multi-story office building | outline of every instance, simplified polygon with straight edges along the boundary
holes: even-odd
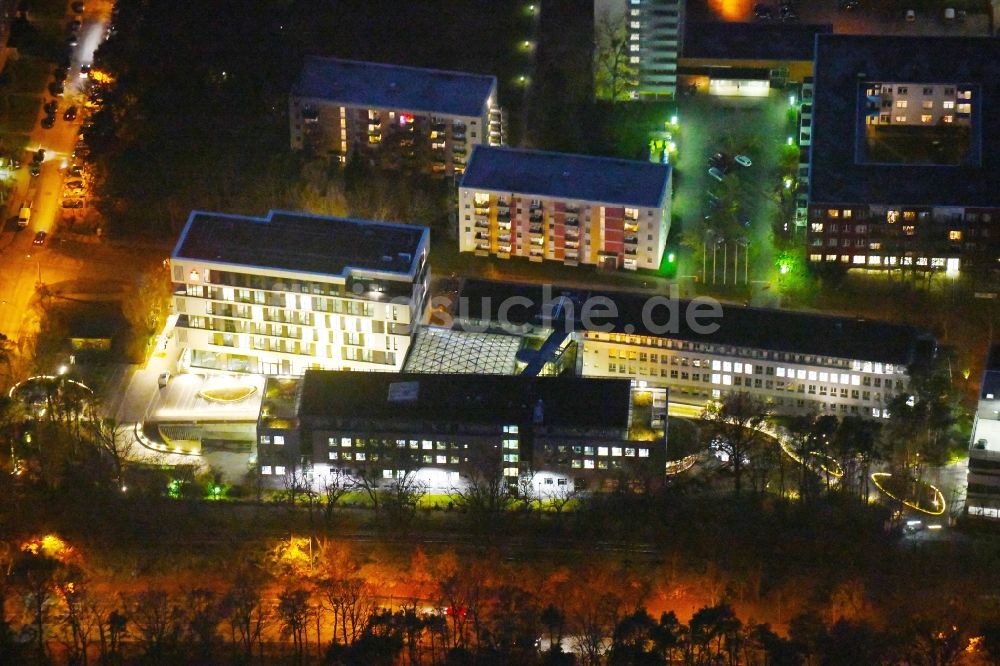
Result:
[[[331,468],[345,470],[350,476],[365,475],[387,485],[409,473],[432,490],[461,488],[470,475],[504,477],[510,484],[529,478],[540,497],[572,489],[597,488],[608,482],[651,483],[663,477],[666,454],[667,395],[665,389],[635,388],[630,380],[522,376],[331,372],[309,371],[298,381],[272,377],[266,389],[258,429],[259,467],[264,480],[279,485],[298,470],[312,475],[314,483],[321,484]]]
[[[171,256],[177,343],[183,350],[181,365],[196,369],[276,375],[299,374],[310,368],[394,371],[401,368],[411,337],[411,329],[422,317],[428,280],[428,230],[422,227],[275,211],[261,218],[195,211],[191,215]]]
[[[673,402],[700,405],[736,390],[762,396],[779,414],[808,412],[886,418],[891,398],[908,384],[908,366],[936,352],[933,338],[927,333],[909,326],[859,319],[718,304],[714,316],[689,319],[696,306],[706,313],[707,304],[620,292],[595,292],[547,288],[542,286],[467,280],[460,293],[462,320],[480,328],[493,327],[545,335],[567,330],[575,342],[576,374],[582,377],[617,377],[633,379],[641,385],[668,387]]]
[[[290,96],[291,147],[346,160],[350,154],[356,153],[386,168],[404,168],[447,175],[463,172],[471,147],[482,144],[499,145],[502,141],[501,111],[498,105],[496,78],[491,76],[309,56]]]
[[[594,0],[596,40],[599,50],[605,43],[611,57],[620,58],[617,45],[621,40],[626,40],[628,67],[619,68],[630,71],[628,95],[633,99],[655,99],[676,94],[678,61],[682,46],[684,27],[685,0]]]
[[[1000,345],[994,345],[990,350],[983,377],[970,445],[967,479],[967,492],[965,512],[969,517],[1000,519]]]
[[[818,35],[807,186],[808,198],[807,241],[810,262],[877,270],[896,269],[929,269],[957,273],[964,266],[995,267],[1000,256],[1000,236],[995,228],[1000,216],[1000,155],[995,148],[1000,141],[1000,41],[986,37],[924,38],[846,35]]]
[[[556,260],[568,265],[591,264],[607,268],[656,269],[660,267],[670,223],[671,166],[654,163],[507,148],[479,146],[474,150],[468,169],[461,180],[459,192],[459,250],[483,256],[494,255],[502,258],[525,257],[532,261]]]

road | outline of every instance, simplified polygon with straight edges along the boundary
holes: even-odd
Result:
[[[40,284],[49,285],[69,281],[77,277],[85,263],[55,247],[51,235],[55,232],[61,208],[61,197],[65,170],[70,164],[82,117],[85,80],[79,76],[81,65],[92,62],[94,52],[103,39],[110,19],[111,2],[88,2],[79,33],[79,43],[73,50],[64,96],[58,99],[59,109],[55,126],[46,130],[37,123],[30,134],[29,152],[41,147],[46,151],[40,175],[32,178],[27,170],[33,154],[27,152],[22,159],[23,167],[16,172],[14,191],[3,219],[4,224],[0,236],[0,330],[24,349],[25,344],[37,330],[37,322],[31,310]],[[22,202],[26,201],[30,192],[34,192],[30,225],[25,230],[18,230],[14,219]],[[73,104],[81,111],[74,122],[63,121],[63,111]],[[43,246],[33,245],[33,239],[38,231],[44,231],[51,236]],[[38,122],[44,117],[44,111],[40,111]],[[46,92],[45,100],[52,99]]]

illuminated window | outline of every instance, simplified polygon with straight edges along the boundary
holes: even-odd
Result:
[[[275,466],[274,469],[274,473],[277,475],[284,475],[286,471],[284,466]]]
[[[971,114],[971,104],[967,103],[959,103],[957,106],[958,113],[963,114]]]
[[[284,436],[280,435],[275,435],[273,438],[273,444],[276,445],[284,445],[285,441]]]
[[[200,280],[200,275],[198,271],[196,270],[191,270],[189,274],[189,281],[194,282],[199,282]]]
[[[954,118],[953,115],[944,115],[942,119],[944,123],[952,123]]]
[[[908,100],[900,100],[896,101],[896,108],[907,108],[908,104]]]
[[[903,219],[907,221],[910,221],[916,219],[916,212],[914,211],[904,211],[903,215]]]
[[[915,229],[914,225],[904,225],[903,228],[904,235],[911,236],[915,234]]]
[[[261,465],[261,474],[264,475],[270,475],[272,474],[272,470],[271,466],[267,465],[263,465],[262,467]]]
[[[908,120],[906,116],[895,116],[895,121],[898,122],[904,123]]]
[[[811,226],[811,231],[814,233],[822,233],[823,231],[824,225],[821,223],[812,223]]]
[[[950,101],[944,101],[943,104],[943,108],[946,109],[954,109],[955,107],[955,103],[956,102],[948,100]]]
[[[972,90],[962,90],[958,92],[957,98],[963,100],[972,100]]]
[[[851,218],[852,216],[852,210],[850,209],[846,209],[842,211],[842,216],[845,218]]]
[[[489,204],[489,194],[485,193],[478,192],[474,194],[474,204],[478,206],[484,206]]]
[[[921,117],[921,122],[924,123],[929,123],[933,120],[933,116],[929,114],[922,114]]]
[[[827,216],[831,218],[839,218],[840,212],[838,209],[828,209],[827,212]]]
[[[934,105],[933,101],[929,100],[926,100],[922,102],[922,109],[927,110],[933,109]]]
[[[872,250],[880,250],[881,248],[881,243],[879,242],[873,242],[869,244],[869,249]]]
[[[959,230],[949,230],[949,240],[954,241],[960,241],[962,238],[962,232]]]
[[[899,215],[899,211],[893,210],[889,210],[886,215],[886,219],[889,224],[895,223],[898,219]]]

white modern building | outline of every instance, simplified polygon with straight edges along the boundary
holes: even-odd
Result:
[[[481,146],[476,148],[459,187],[459,251],[502,258],[523,257],[535,262],[557,261],[567,265],[589,264],[611,269],[659,269],[670,225],[671,166],[647,162],[520,149]]]
[[[684,26],[685,0],[594,0],[596,40],[599,48],[602,43],[626,40],[627,60],[630,68],[635,74],[630,95],[632,99],[651,99],[673,96],[676,92],[678,76],[678,61],[681,52]]]
[[[170,259],[174,287],[175,335],[182,352],[180,365],[191,370],[258,373],[268,375],[299,375],[310,369],[400,371],[410,342],[413,327],[422,319],[429,276],[429,230],[423,227],[274,211],[261,218],[194,211],[189,218]]]
[[[497,100],[497,82],[493,76],[319,57],[308,57],[289,98],[291,147],[295,150],[308,149],[317,154],[334,156],[344,162],[352,152],[365,157],[387,168],[405,168],[444,175],[462,173],[472,146],[484,144],[500,145],[503,140],[502,113]]]
[[[782,310],[745,307],[698,301],[669,300],[663,295],[552,289],[543,286],[467,280],[461,291],[459,324],[487,330],[506,330],[556,339],[568,336],[575,344],[576,375],[583,377],[631,379],[641,386],[669,388],[672,403],[700,406],[732,392],[749,392],[766,400],[777,414],[813,413],[888,418],[891,399],[908,385],[908,366],[936,352],[935,342],[929,333],[906,325]],[[709,328],[698,328],[687,316],[694,311],[704,313],[699,320]]]
[[[1000,345],[994,345],[990,351],[981,386],[981,391],[974,422],[970,446],[967,480],[966,514],[971,517],[1000,520]]]

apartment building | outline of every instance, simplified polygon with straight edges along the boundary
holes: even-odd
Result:
[[[678,77],[678,61],[682,46],[684,30],[685,0],[594,0],[596,41],[600,50],[602,44],[607,44],[610,50],[615,50],[614,44],[621,40],[627,40],[628,70],[634,73],[629,77],[628,94],[631,99],[648,100],[672,96],[676,93]]]
[[[429,275],[428,256],[429,230],[423,227],[276,211],[259,218],[197,211],[191,214],[170,258],[174,289],[175,335],[182,352],[180,365],[191,370],[256,373],[268,375],[298,375],[311,368],[391,371],[400,369],[410,343],[412,328],[422,318]]]
[[[817,45],[809,159],[806,169],[808,202],[806,238],[809,262],[872,270],[937,270],[955,274],[967,267],[994,268],[1000,258],[1000,236],[995,228],[1000,216],[1000,154],[994,149],[1000,142],[1000,41],[991,38],[901,37],[846,35],[819,35]]]
[[[477,146],[459,188],[458,234],[460,251],[502,258],[523,257],[535,262],[557,261],[567,265],[589,264],[611,269],[659,269],[670,225],[671,166],[654,163],[500,147]]]
[[[431,490],[446,491],[464,486],[472,475],[504,477],[508,483],[531,482],[540,498],[579,489],[596,489],[616,482],[647,483],[662,479],[666,457],[667,393],[662,389],[636,389],[630,380],[452,374],[368,373],[310,371],[294,383],[278,378],[270,379],[258,424],[259,462],[262,478],[275,486],[299,471],[320,484],[334,468],[354,477],[362,475],[386,486],[408,474]]]
[[[289,98],[292,149],[333,156],[344,162],[353,152],[385,168],[401,168],[444,175],[463,173],[471,147],[478,145],[500,145],[503,139],[502,113],[497,100],[497,82],[493,76],[319,57],[308,57]]]
[[[935,343],[930,334],[906,325],[788,311],[717,304],[716,316],[699,320],[710,328],[698,328],[690,313],[706,312],[710,302],[668,300],[662,296],[617,292],[596,292],[467,279],[461,290],[462,324],[546,336],[552,331],[568,331],[575,343],[576,374],[581,377],[632,379],[642,386],[668,387],[672,402],[699,406],[733,391],[746,391],[763,397],[777,413],[791,414],[809,412],[887,419],[891,398],[908,385],[907,367],[935,352]]]
[[[1000,520],[1000,345],[993,345],[990,349],[981,385],[980,395],[974,421],[969,453],[965,514],[970,517]]]

